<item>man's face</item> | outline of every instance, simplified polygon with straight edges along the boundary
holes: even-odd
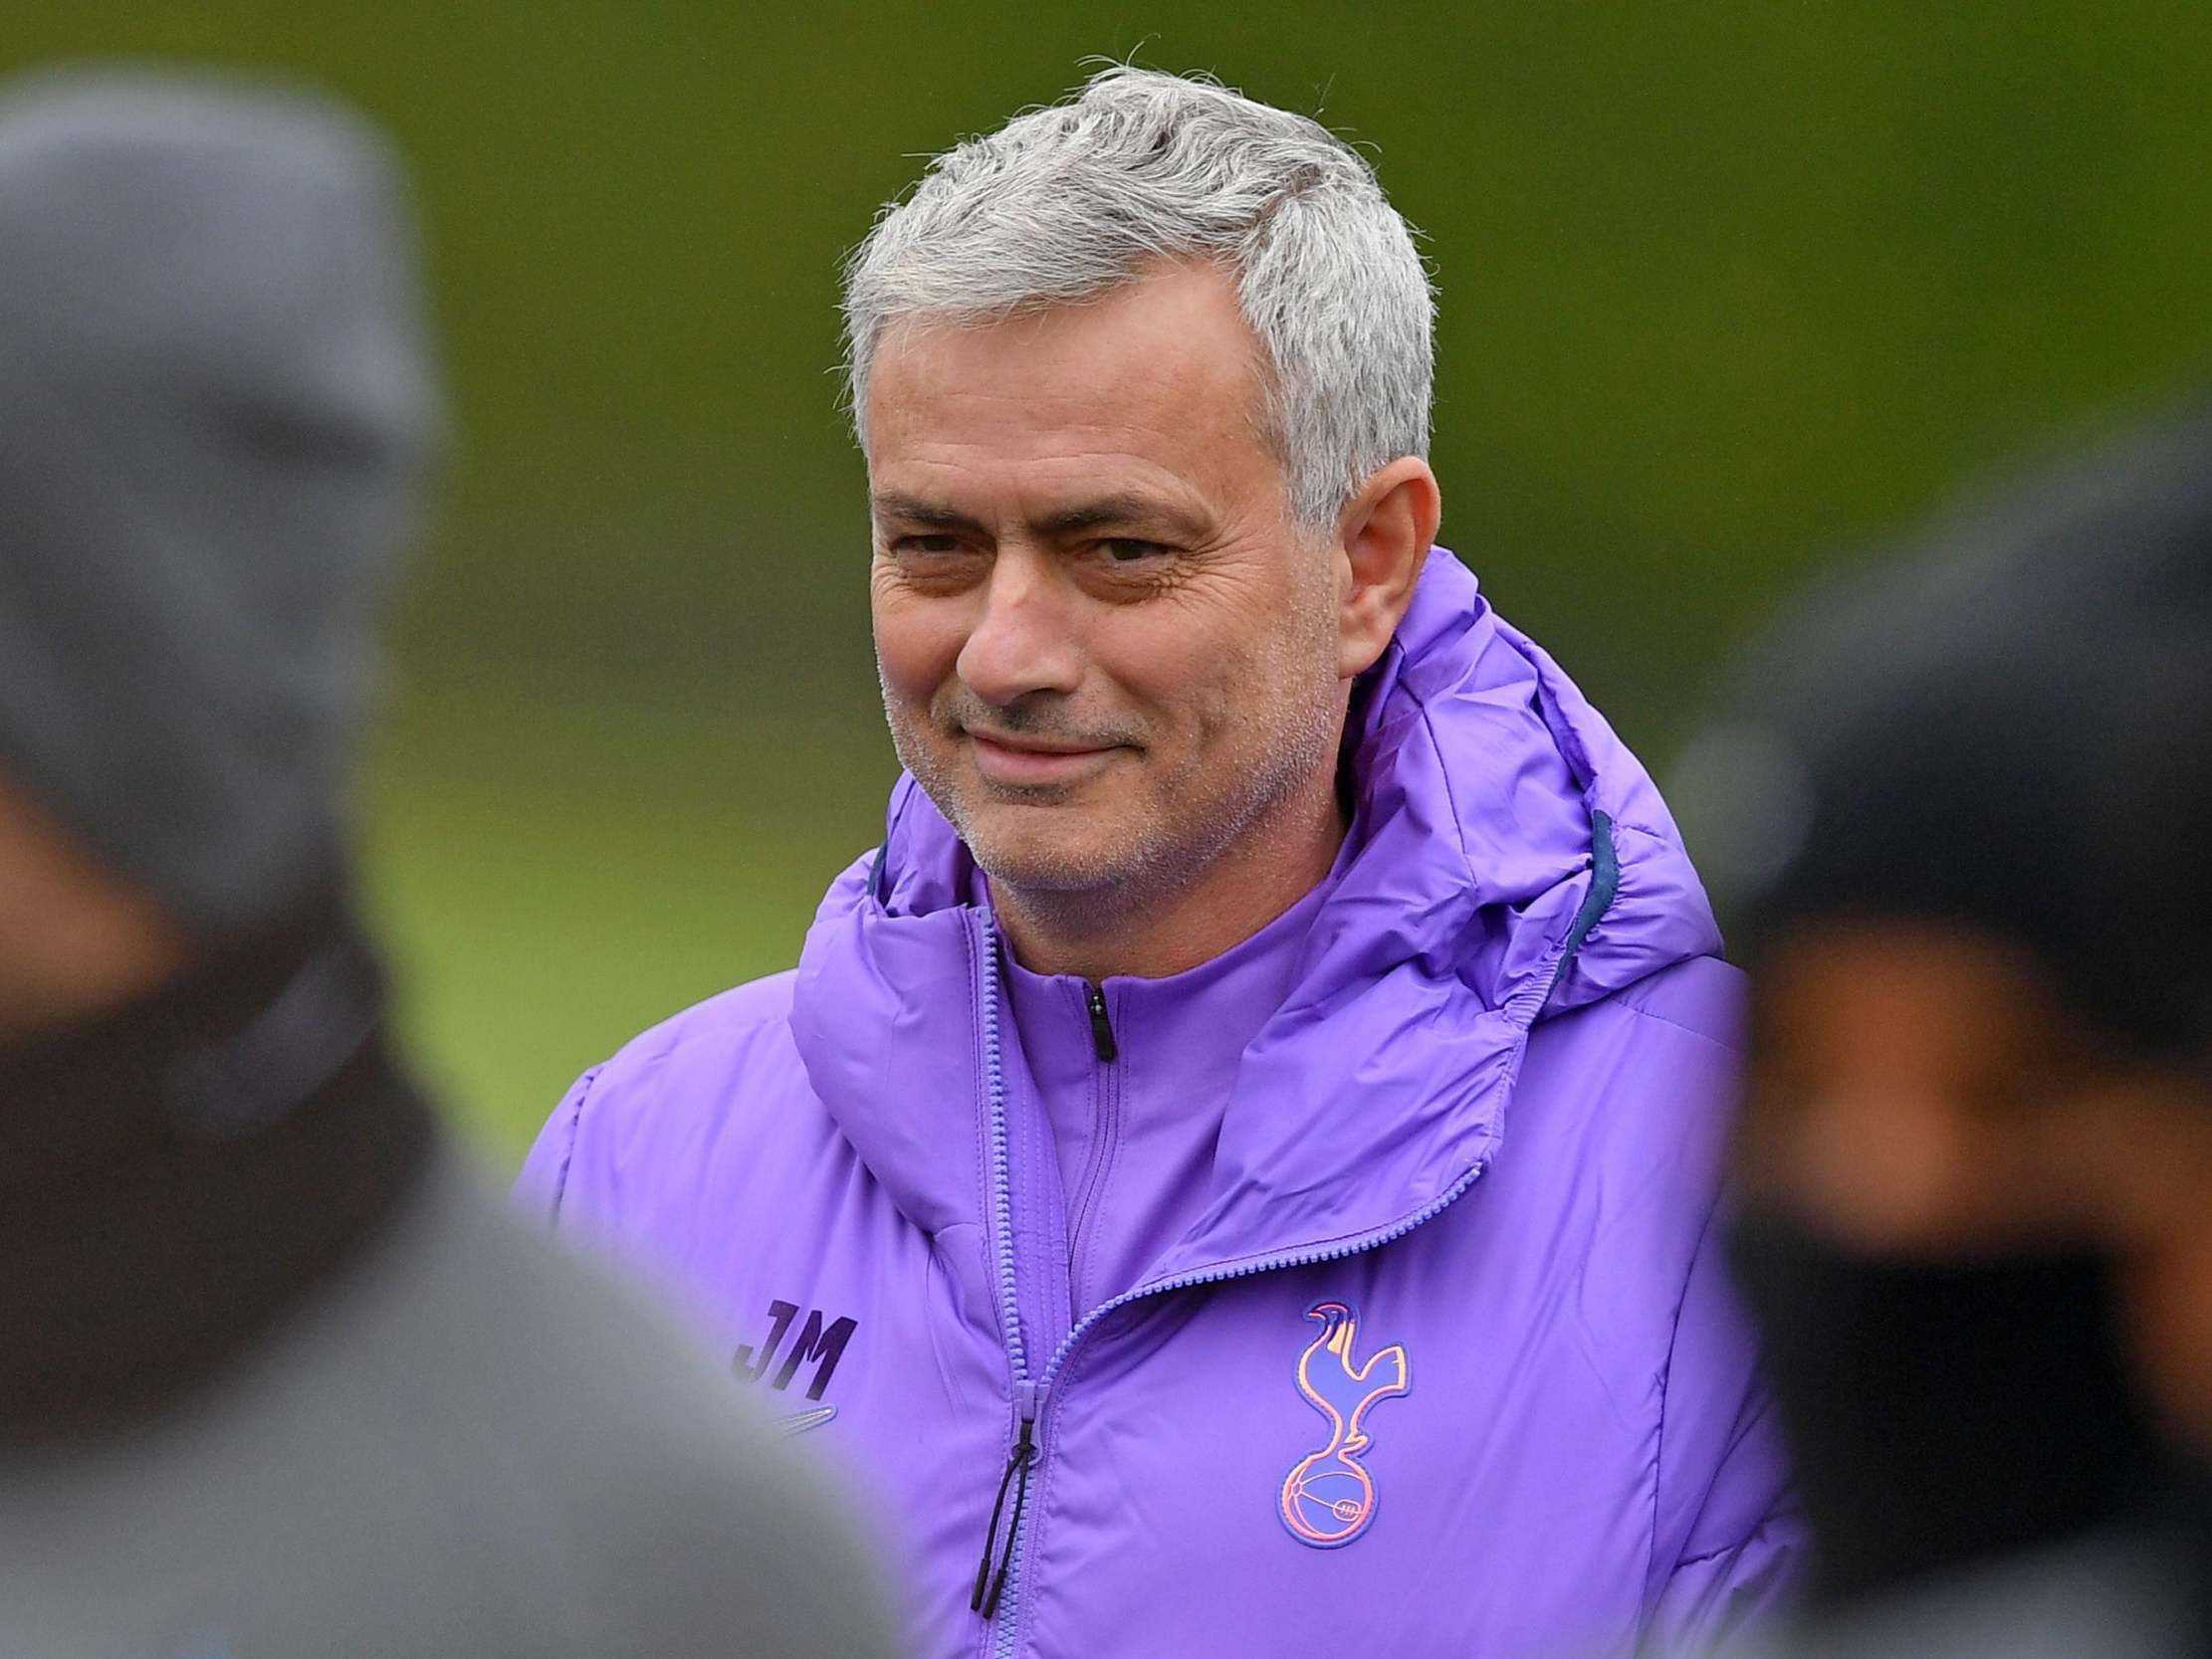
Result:
[[[1885,919],[1814,922],[1775,942],[1756,976],[1753,1057],[1739,1143],[1739,1166],[1753,1193],[1780,1203],[1831,1237],[1871,1251],[1978,1253],[2075,1230],[2080,1218],[2068,1212],[2068,1164],[2078,1169],[2081,1102],[2094,1083],[2087,1035],[2027,952],[1978,930],[1945,924]]]
[[[980,326],[921,321],[893,325],[877,348],[866,407],[873,519],[872,613],[886,710],[898,753],[997,884],[1038,893],[1137,893],[1145,883],[1193,884],[1227,846],[1332,767],[1347,693],[1339,662],[1339,563],[1329,539],[1290,522],[1283,469],[1263,438],[1259,348],[1238,313],[1231,281],[1212,267],[1171,266],[1094,302]]]
[[[1972,927],[1891,919],[1808,924],[1772,946],[1757,975],[1747,1097],[1738,1133],[1737,1171],[1750,1195],[1830,1239],[1880,1257],[1973,1259],[2059,1249],[2097,1249],[2122,1264],[2132,1336],[2147,1382],[2175,1426],[2212,1451],[2212,1107],[2201,1063],[2141,1059],[2063,1005],[2051,978],[2025,950]]]
[[[190,949],[178,926],[148,897],[102,866],[25,793],[0,774],[0,1044],[96,1013],[144,992],[183,967]]]

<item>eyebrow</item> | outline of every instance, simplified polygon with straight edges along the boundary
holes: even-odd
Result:
[[[1030,526],[1043,535],[1061,536],[1109,525],[1158,528],[1173,534],[1194,534],[1199,526],[1191,517],[1163,503],[1134,495],[1120,494],[1062,508],[1044,515]]]
[[[937,528],[975,530],[982,529],[980,523],[967,516],[925,499],[896,492],[875,493],[871,498],[871,509],[878,519],[895,519]]]
[[[1041,537],[1058,538],[1109,525],[1156,529],[1188,537],[1198,535],[1201,525],[1195,518],[1167,504],[1132,494],[1116,494],[1056,509],[1032,520],[1028,527]],[[934,528],[981,531],[984,527],[975,519],[940,503],[899,492],[883,492],[872,497],[872,507],[878,519],[894,519]]]

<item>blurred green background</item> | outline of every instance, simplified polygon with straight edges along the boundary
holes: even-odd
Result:
[[[569,1079],[638,1029],[727,983],[789,964],[826,879],[874,839],[889,778],[865,626],[863,478],[835,410],[836,262],[927,154],[1069,87],[1096,54],[1217,75],[1370,144],[1387,188],[1427,237],[1442,293],[1437,462],[1446,490],[1445,537],[1650,756],[1663,761],[1723,649],[1812,561],[1911,517],[1963,476],[2091,422],[2154,405],[2202,376],[2212,342],[2212,4],[1845,0],[1828,3],[1149,3],[1069,7],[636,0],[387,0],[368,8],[300,0],[15,0],[0,36],[0,69],[113,54],[280,71],[359,104],[395,135],[417,177],[457,414],[458,453],[399,623],[398,676],[370,789],[375,904],[406,964],[407,1016],[458,1117],[500,1162],[512,1163]]]

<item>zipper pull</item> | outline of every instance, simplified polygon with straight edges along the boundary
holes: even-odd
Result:
[[[1010,1563],[1026,1497],[1029,1467],[1036,1454],[1033,1433],[1033,1395],[1027,1402],[1031,1413],[1019,1418],[1017,1436],[998,1487],[985,1546],[971,1599],[971,1608],[987,1620],[995,1618]],[[1009,1484],[1014,1487],[1014,1500],[1001,1551],[997,1551],[998,1527]],[[994,1572],[994,1554],[998,1555]]]
[[[1106,1002],[1101,985],[1094,982],[1086,985],[1088,1010],[1095,1051],[1101,1063],[1113,1063],[1118,1057],[1118,1047],[1110,1021]]]

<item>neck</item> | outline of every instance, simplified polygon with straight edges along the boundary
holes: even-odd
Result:
[[[1076,975],[1097,982],[1116,975],[1162,979],[1223,954],[1274,921],[1327,877],[1347,830],[1330,775],[1323,773],[1322,788],[1302,794],[1265,821],[1239,835],[1192,881],[1178,884],[1154,871],[1110,887],[1071,893],[993,887],[993,909],[1016,960],[1033,973]]]

